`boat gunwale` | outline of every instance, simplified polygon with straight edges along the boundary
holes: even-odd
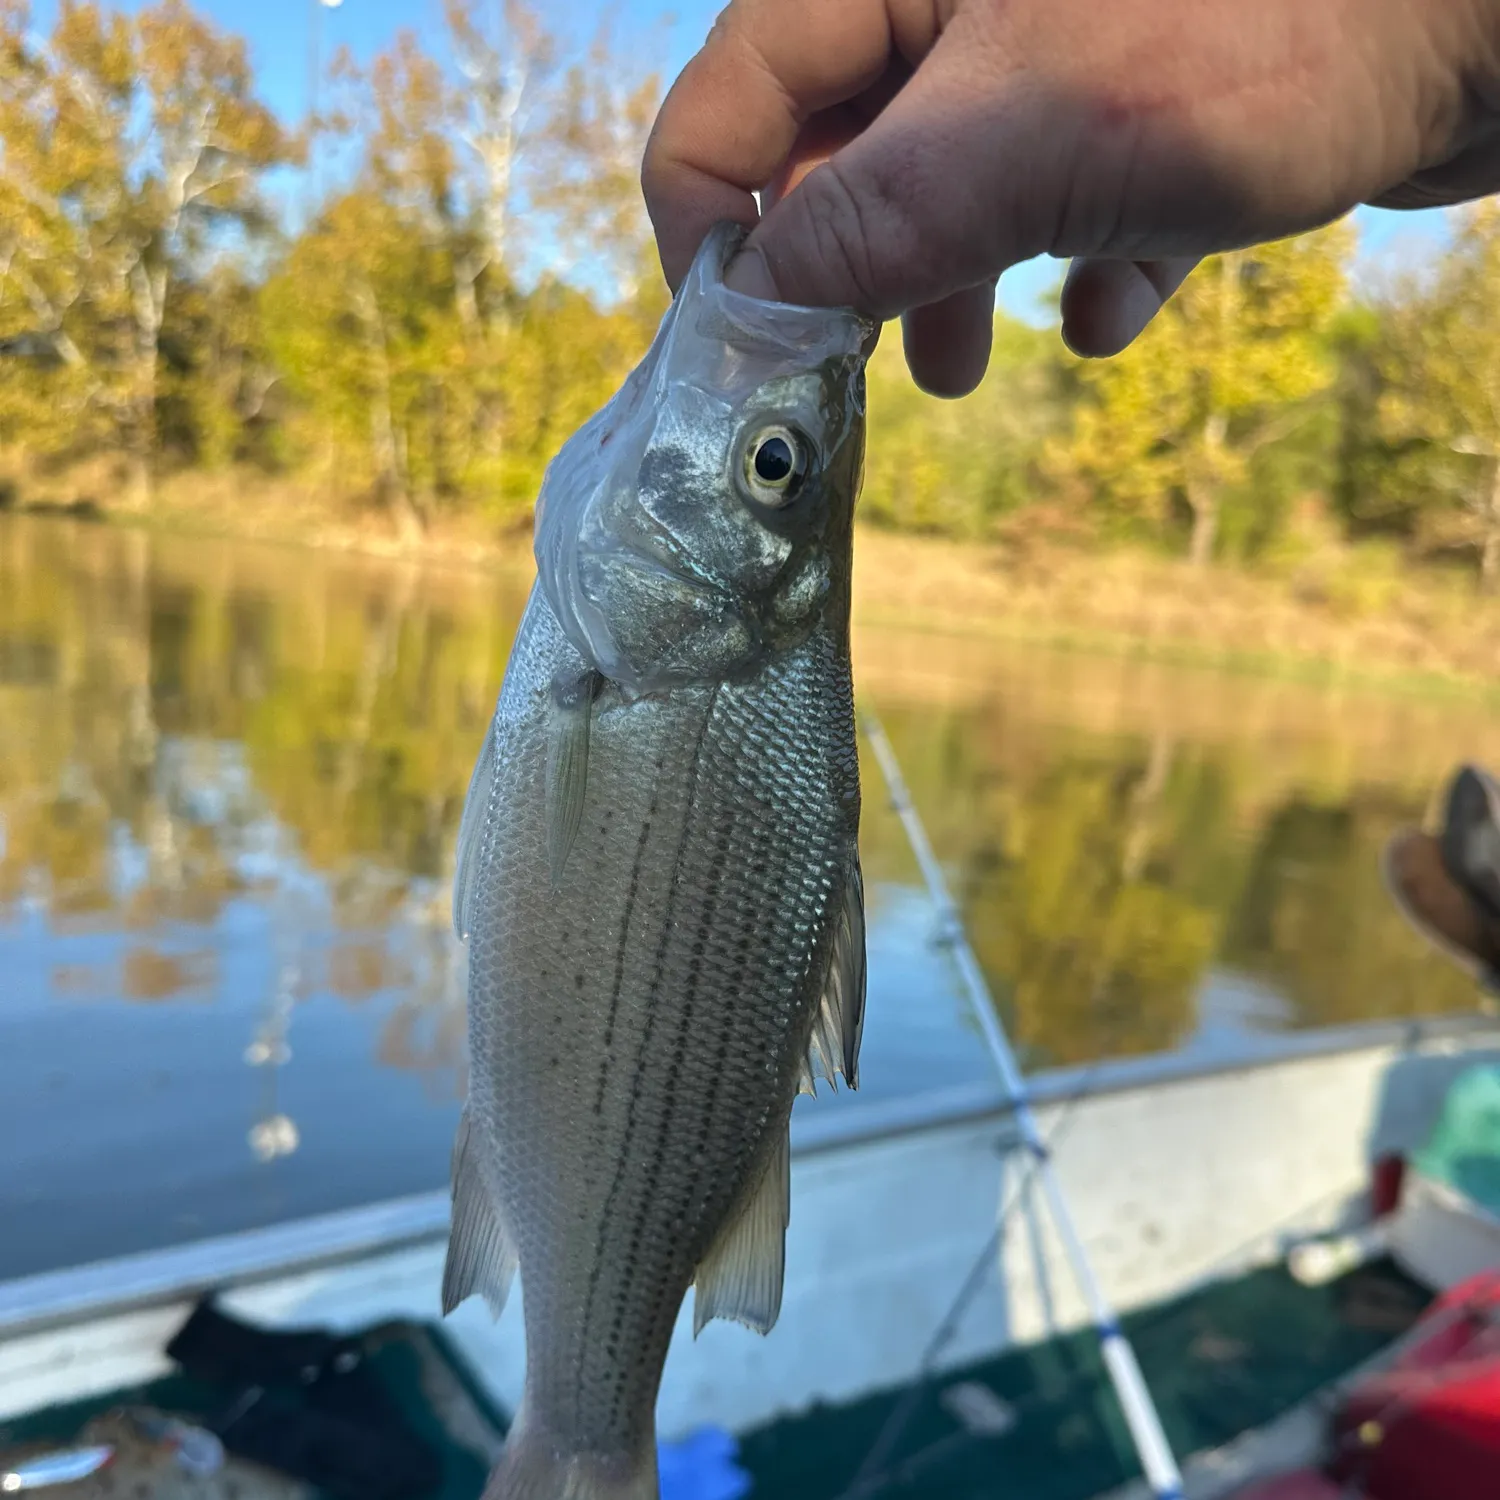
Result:
[[[183,1302],[212,1291],[261,1283],[438,1243],[449,1233],[449,1190],[441,1189],[0,1281],[0,1342],[66,1325]],[[1165,1053],[1041,1072],[1026,1079],[1028,1101],[1039,1110],[1131,1091],[1187,1083],[1339,1054],[1489,1036],[1500,1040],[1500,1020],[1477,1014],[1363,1023],[1293,1034],[1273,1033],[1232,1055]],[[802,1158],[935,1130],[993,1121],[1003,1125],[1013,1114],[1014,1104],[996,1080],[952,1086],[862,1107],[793,1118],[792,1155]]]

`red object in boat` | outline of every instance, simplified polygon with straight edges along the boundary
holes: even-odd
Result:
[[[1357,1483],[1367,1500],[1495,1500],[1500,1494],[1500,1268],[1469,1279],[1438,1299],[1419,1322],[1414,1342],[1390,1368],[1363,1381],[1343,1402],[1332,1420],[1335,1455],[1326,1471],[1336,1480]]]
[[[1399,1204],[1406,1166],[1404,1158],[1398,1154],[1386,1154],[1379,1157],[1374,1163],[1371,1186],[1371,1207],[1374,1217],[1382,1218],[1395,1211]]]

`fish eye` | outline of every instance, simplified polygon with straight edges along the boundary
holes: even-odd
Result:
[[[775,425],[760,430],[753,435],[745,450],[744,475],[746,484],[753,498],[765,505],[779,507],[787,505],[796,494],[806,474],[808,449],[804,439],[787,426]]]

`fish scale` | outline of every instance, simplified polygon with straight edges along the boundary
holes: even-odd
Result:
[[[684,1295],[696,1284],[695,1326],[716,1315],[767,1331],[779,1313],[787,1211],[788,1121],[794,1097],[818,1073],[853,1083],[863,992],[863,915],[856,846],[860,796],[848,648],[849,532],[863,430],[843,404],[861,362],[855,346],[784,373],[772,366],[717,407],[703,398],[714,382],[759,373],[743,348],[679,398],[668,385],[659,405],[675,415],[622,475],[598,476],[575,532],[597,550],[573,560],[576,611],[550,587],[543,521],[538,525],[540,577],[522,621],[461,827],[454,917],[469,946],[470,1089],[454,1157],[454,1226],[444,1286],[445,1308],[481,1291],[498,1314],[517,1268],[524,1288],[527,1362],[524,1399],[489,1495],[510,1500],[644,1500],[657,1495],[653,1407]],[[725,478],[724,455],[768,432],[785,444],[800,420],[821,470],[784,522]],[[606,446],[585,427],[571,442],[595,458]],[[638,371],[627,417],[650,415]],[[648,362],[679,350],[666,323]],[[698,446],[686,414],[714,416]],[[576,486],[566,447],[554,469]]]

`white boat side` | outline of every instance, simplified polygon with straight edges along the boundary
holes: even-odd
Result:
[[[1269,1038],[1251,1054],[1215,1062],[1167,1055],[1035,1076],[1028,1087],[1080,1230],[1108,1296],[1122,1312],[1173,1296],[1204,1279],[1275,1259],[1293,1238],[1361,1221],[1370,1159],[1424,1140],[1453,1076],[1470,1063],[1500,1061],[1500,1027],[1468,1018],[1363,1026]],[[819,1401],[843,1401],[905,1382],[995,1229],[997,1210],[1027,1169],[1000,1089],[979,1084],[882,1104],[809,1100],[794,1116],[793,1200],[782,1319],[765,1339],[717,1322],[693,1340],[689,1307],[683,1309],[658,1404],[661,1435],[669,1440],[707,1422],[740,1431]],[[146,1380],[169,1368],[161,1349],[203,1291],[220,1290],[226,1308],[269,1325],[351,1328],[395,1316],[435,1318],[448,1218],[447,1193],[435,1193],[0,1284],[0,1417]],[[1047,1225],[1028,1212],[1023,1206],[1006,1221],[1002,1252],[937,1366],[942,1369],[1087,1322]],[[513,1408],[522,1380],[521,1291],[498,1324],[472,1299],[445,1326],[497,1401]]]

